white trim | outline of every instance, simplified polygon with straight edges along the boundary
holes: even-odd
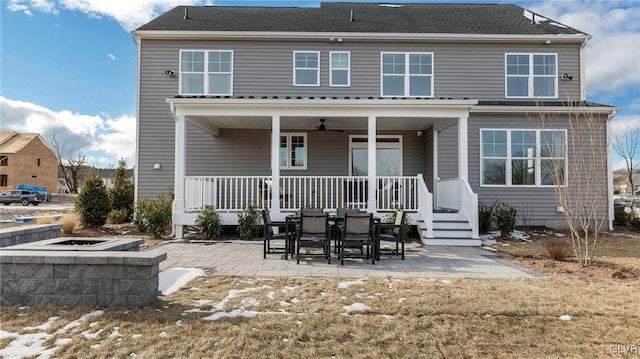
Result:
[[[458,120],[458,176],[461,180],[468,181],[468,117],[460,117]]]
[[[377,204],[377,131],[376,116],[369,116],[368,119],[367,145],[368,153],[368,185],[367,208],[367,212],[372,213],[376,212]]]
[[[613,196],[614,192],[613,175],[613,158],[612,135],[613,130],[611,120],[616,114],[614,111],[608,118],[606,124],[607,155],[607,187],[608,199],[607,203],[608,211],[608,226],[610,231],[614,230],[613,222],[615,214],[613,204],[614,200]],[[634,190],[632,187],[632,195]]]
[[[320,51],[293,51],[293,62],[292,66],[293,70],[293,87],[315,87],[320,86]],[[317,68],[315,68],[316,71],[316,84],[297,84],[297,70],[313,70],[314,68],[296,68],[296,54],[317,54]]]
[[[496,114],[494,113],[511,114],[536,114],[536,116],[542,113],[556,113],[560,114],[565,113],[571,114],[576,112],[576,107],[568,104],[565,106],[546,106],[542,105],[538,106],[503,106],[499,105],[493,106],[474,106],[468,111],[471,113],[489,113]],[[583,107],[585,112],[597,114],[609,114],[614,113],[620,109],[616,107],[587,107]]]
[[[234,87],[234,50],[216,49],[179,49],[178,68],[179,68],[178,75],[179,79],[178,84],[178,94],[187,96],[192,95],[223,96],[232,96]],[[182,67],[182,54],[185,52],[204,52],[204,65],[203,72],[183,72]],[[230,61],[230,72],[213,72],[209,71],[209,53],[230,53],[231,58]],[[202,74],[203,78],[203,93],[183,93],[182,90],[183,74]],[[209,93],[209,75],[222,74],[230,76],[229,93]]]
[[[579,56],[580,56],[580,95],[581,102],[586,100],[586,91],[585,70],[585,52],[586,40],[582,47],[581,45]]]
[[[380,148],[396,149],[400,149],[399,170],[399,174],[396,176],[403,176],[403,135],[376,135],[376,150]],[[368,149],[368,142],[353,142],[354,138],[368,139],[368,135],[349,135],[349,166],[348,170],[349,176],[353,176],[352,170],[353,166],[352,151],[353,148],[362,149]],[[382,138],[395,138],[399,140],[396,142],[378,142],[377,140]]]
[[[307,133],[297,132],[281,132],[278,141],[278,152],[277,157],[280,170],[307,170],[308,144]],[[290,158],[292,148],[291,137],[300,136],[304,138],[304,166],[294,166],[290,165],[291,161],[291,156]],[[280,137],[286,137],[287,147],[287,166],[280,166]]]
[[[549,98],[553,99],[558,98],[558,53],[505,53],[504,58],[504,88],[505,98],[513,99],[532,98],[543,98],[541,99]],[[529,71],[527,75],[507,75],[507,58],[512,55],[515,56],[523,56],[525,55],[529,57]],[[534,62],[533,60],[534,56],[547,56],[552,55],[555,57],[555,75],[534,75]],[[517,78],[515,77],[528,78],[528,84],[527,89],[528,95],[526,96],[509,96],[507,83],[509,78]],[[536,96],[534,92],[534,82],[535,78],[554,78],[554,96]]]
[[[565,186],[569,183],[568,164],[569,159],[568,155],[568,133],[567,129],[538,129],[516,128],[480,128],[479,131],[479,158],[480,164],[479,179],[480,187],[493,188],[552,188],[556,185],[545,185],[541,184],[542,180],[542,170],[541,161],[548,158],[541,158],[541,153],[540,134],[543,132],[564,132],[564,155],[562,158],[564,161],[564,168],[565,180],[563,186]],[[535,172],[535,185],[523,185],[513,184],[512,171],[512,160],[524,159],[521,157],[513,157],[511,151],[511,135],[513,131],[524,131],[535,132],[535,158],[533,156]],[[504,160],[506,165],[505,170],[505,184],[483,184],[484,163],[482,159],[485,159],[482,135],[484,131],[505,131],[507,135],[506,142],[506,157],[486,157],[486,159],[491,159]]]
[[[424,98],[433,98],[435,91],[434,85],[435,69],[435,57],[433,52],[404,52],[384,51],[380,53],[380,96],[385,98],[400,97],[406,97],[413,98],[417,97]],[[410,55],[431,55],[431,74],[410,74]],[[405,69],[404,74],[384,74],[384,55],[404,55]],[[404,82],[403,95],[384,95],[384,76],[390,76],[403,77]],[[411,77],[428,77],[430,81],[430,95],[410,95],[410,81]]]
[[[279,156],[280,146],[281,126],[280,116],[274,115],[272,118],[271,152],[271,173],[272,177],[271,206],[271,211],[274,213],[280,213],[280,209],[281,205],[280,202],[279,189],[278,191],[280,180],[280,160]],[[306,163],[306,157],[305,159],[305,165]]]
[[[342,38],[344,43],[352,40],[382,42],[416,41],[469,42],[500,42],[537,43],[544,44],[548,41],[555,43],[583,43],[593,37],[587,34],[516,35],[510,34],[458,34],[436,33],[409,33],[347,32],[314,32],[262,31],[189,31],[167,30],[136,30],[131,33],[140,39],[208,39],[253,40],[257,39],[277,41],[284,40],[311,40],[329,42],[331,38]]]
[[[350,87],[351,67],[351,60],[350,51],[329,51],[329,75],[330,79],[329,84],[330,87]],[[347,84],[333,84],[333,63],[332,58],[333,54],[347,54],[347,69],[342,68],[334,69],[336,70],[347,71]]]

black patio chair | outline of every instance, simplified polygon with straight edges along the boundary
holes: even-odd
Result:
[[[375,256],[372,250],[374,246],[375,232],[373,214],[369,213],[345,213],[343,223],[340,227],[339,252],[339,257],[343,266],[345,258],[359,258],[372,259],[372,264],[375,264]]]
[[[339,237],[340,235],[338,227],[342,224],[345,214],[350,213],[363,213],[361,209],[355,208],[339,208],[336,210],[336,214],[333,219],[335,223],[332,229],[332,234],[334,241],[334,253],[338,253],[339,248],[338,245]]]
[[[401,255],[401,259],[404,260],[405,256],[404,233],[404,228],[406,220],[406,211],[398,211],[396,214],[394,223],[380,223],[378,226],[378,245],[380,241],[395,242],[395,250],[385,250],[385,255]],[[376,248],[376,256],[378,260],[381,253],[381,248]]]
[[[330,229],[327,213],[309,212],[305,212],[303,211],[300,216],[299,226],[296,231],[296,254],[297,264],[299,264],[301,255],[300,252],[301,248],[318,248],[322,249],[322,253],[305,253],[305,255],[312,256],[324,256],[330,265],[331,261],[330,243]]]
[[[272,221],[270,217],[270,213],[268,209],[262,209],[262,215],[264,226],[264,231],[263,258],[266,258],[267,254],[284,253],[285,255],[285,259],[288,259],[288,252],[290,252],[290,247],[287,242],[289,239],[286,222],[282,221]],[[284,229],[283,232],[274,233],[274,228]],[[283,245],[276,245],[281,243]]]

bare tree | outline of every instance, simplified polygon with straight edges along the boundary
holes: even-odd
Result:
[[[607,151],[608,145],[606,133],[607,116],[592,112],[583,102],[569,102],[561,113],[555,112],[540,111],[540,117],[545,130],[540,142],[541,159],[540,163],[543,181],[547,181],[554,185],[555,195],[558,206],[562,208],[569,229],[571,241],[579,266],[590,266],[597,250],[600,233],[608,221]],[[566,129],[566,139],[564,135]]]
[[[81,151],[77,151],[69,146],[65,138],[61,143],[56,137],[56,133],[51,131],[50,136],[52,142],[52,146],[56,152],[59,166],[63,174],[66,183],[71,193],[78,193],[79,187],[79,173],[82,167],[87,163],[86,156]]]
[[[640,145],[640,124],[636,124],[634,125],[630,124],[622,128],[612,134],[612,145],[614,149],[625,161],[625,169],[631,188],[631,192],[634,192],[635,188],[633,179],[636,171],[640,166],[640,159],[636,159],[636,153]]]

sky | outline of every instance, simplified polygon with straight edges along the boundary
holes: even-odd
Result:
[[[2,131],[39,132],[47,142],[54,133],[59,143],[66,142],[68,148],[86,154],[89,165],[100,167],[116,167],[120,158],[124,158],[130,166],[134,165],[135,157],[137,48],[132,38],[131,31],[178,5],[204,5],[319,6],[319,1],[199,0],[0,0],[0,127]],[[586,78],[587,100],[621,108],[613,122],[614,129],[640,126],[640,0],[572,0],[450,1],[406,0],[412,2],[513,3],[592,35],[586,49]],[[622,160],[617,154],[614,158],[614,168],[622,167]],[[387,4],[404,1],[386,0]]]

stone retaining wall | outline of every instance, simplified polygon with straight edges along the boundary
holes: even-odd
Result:
[[[0,305],[41,305],[46,304],[96,306],[108,307],[115,306],[146,306],[157,300],[159,279],[159,263],[167,258],[166,253],[155,254],[140,252],[96,252],[3,250],[0,254]]]
[[[45,225],[36,225],[25,227],[12,227],[0,230],[0,248],[2,248],[19,244],[29,243],[37,241],[59,237],[60,235],[61,224],[47,224]]]

